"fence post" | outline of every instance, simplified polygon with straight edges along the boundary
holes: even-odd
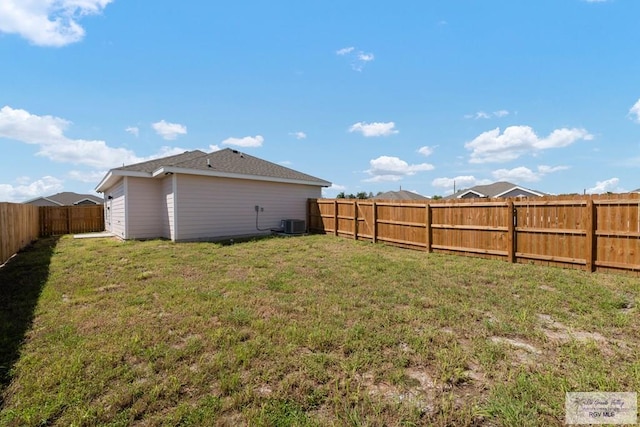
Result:
[[[377,243],[377,205],[375,201],[373,201],[372,212],[373,210],[373,243]]]
[[[358,205],[357,200],[354,199],[353,204],[353,211],[354,209],[353,218],[353,232],[354,240],[357,240],[358,232],[358,217],[357,213],[358,209]]]
[[[586,271],[591,272],[595,271],[595,264],[597,252],[596,244],[597,245],[596,231],[597,227],[597,213],[596,206],[591,197],[587,200],[586,209],[586,231],[586,252],[585,256],[586,260],[586,265],[585,267]]]
[[[72,225],[71,212],[70,208],[65,208],[65,210],[67,221],[67,227],[65,235],[71,233]]]
[[[426,207],[426,212],[425,210],[426,216],[425,220],[426,230],[426,248],[427,252],[431,253],[432,251],[432,230],[431,226],[432,222],[431,214],[432,214],[430,205],[428,202],[425,207]]]
[[[334,200],[334,235],[337,236],[338,236],[338,204],[337,200]]]
[[[513,264],[516,260],[515,254],[516,244],[516,236],[515,223],[517,218],[516,213],[514,206],[513,200],[509,199],[507,203],[507,208],[508,212],[507,216],[508,224],[507,251],[507,261]]]

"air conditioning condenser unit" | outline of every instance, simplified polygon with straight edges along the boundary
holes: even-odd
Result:
[[[304,234],[306,231],[306,223],[304,220],[290,219],[282,220],[282,224],[281,228],[285,234]]]

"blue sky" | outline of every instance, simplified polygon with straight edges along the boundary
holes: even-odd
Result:
[[[193,149],[208,151],[230,147],[333,182],[324,195],[404,189],[427,195],[447,195],[456,189],[503,180],[548,193],[623,192],[640,188],[640,2],[636,0],[568,0],[326,1],[142,2],[118,0],[1,0],[0,9],[0,142],[2,149],[0,176],[0,201],[21,201],[66,190],[90,194],[109,168]]]

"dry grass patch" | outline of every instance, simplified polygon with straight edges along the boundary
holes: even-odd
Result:
[[[634,391],[640,389],[640,320],[637,308],[640,281],[636,279],[410,251],[325,236],[311,236],[292,239],[273,238],[226,246],[208,243],[174,244],[166,241],[122,242],[115,240],[43,240],[0,270],[1,326],[6,345],[0,363],[2,406],[0,425],[16,426],[29,425],[286,425],[309,426],[340,425],[563,425],[565,391]]]

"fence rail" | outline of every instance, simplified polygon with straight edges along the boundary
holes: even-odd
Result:
[[[39,212],[40,236],[63,235],[61,234],[80,233],[95,232],[104,230],[104,209],[103,205],[79,205],[77,206],[41,206]]]
[[[11,256],[38,238],[39,226],[38,207],[30,205],[10,203],[0,203],[0,265],[5,263]]]
[[[392,201],[329,199],[309,199],[309,227],[311,231],[332,234],[343,237],[380,242],[426,251],[458,254],[505,260],[511,262],[543,264],[592,271],[625,270],[640,276],[640,194],[625,194],[621,195],[565,196],[528,199],[484,199],[457,201]]]

